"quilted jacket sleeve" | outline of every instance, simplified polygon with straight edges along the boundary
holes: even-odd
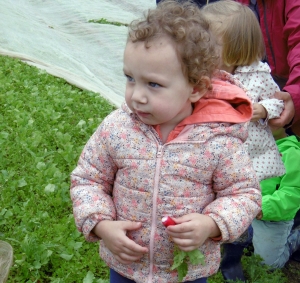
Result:
[[[77,166],[71,174],[71,187],[70,192],[73,205],[73,211],[76,225],[79,231],[82,232],[88,241],[95,241],[100,240],[91,232],[95,225],[102,220],[112,220],[116,218],[116,213],[112,198],[112,191],[114,176],[117,169],[108,151],[107,147],[109,132],[105,127],[105,120],[99,127],[86,144],[80,157]]]
[[[259,184],[249,156],[241,141],[233,137],[226,140],[221,147],[222,149],[219,155],[219,163],[214,172],[213,182],[213,189],[216,195],[216,199],[203,210],[204,214],[208,215],[214,219],[221,231],[222,241],[229,241],[231,242],[237,239],[248,227],[261,209],[261,194]]]
[[[260,94],[259,101],[258,103],[264,106],[264,107],[267,111],[268,118],[267,120],[280,117],[280,115],[284,108],[284,101],[273,98],[274,95],[276,91],[280,91],[277,85],[272,78],[270,73],[265,72],[261,72],[259,73],[260,79],[262,79],[265,83],[265,91],[264,91]]]

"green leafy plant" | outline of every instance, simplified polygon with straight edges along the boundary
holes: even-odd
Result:
[[[188,269],[188,264],[189,262],[194,265],[196,265],[200,264],[205,265],[205,258],[203,254],[202,254],[200,250],[196,249],[195,250],[186,252],[181,250],[176,246],[175,245],[174,254],[174,260],[171,269],[172,270],[176,269],[178,273],[178,278],[179,282],[182,282],[183,278],[187,275]]]
[[[26,64],[16,59],[0,56],[0,239],[11,244],[14,250],[14,260],[7,283],[72,283],[76,282],[91,283],[109,283],[109,269],[99,257],[99,247],[97,243],[88,243],[75,227],[69,191],[70,182],[69,175],[74,168],[85,143],[101,122],[115,107],[96,93],[81,90],[32,66]],[[242,263],[249,283],[273,282],[285,282],[294,283],[299,282],[299,265],[274,272],[267,270],[252,256],[243,256]],[[222,276],[220,272],[208,278],[209,283],[224,283]]]
[[[278,270],[272,270],[271,268],[266,265],[261,264],[262,260],[260,256],[251,254],[253,255],[249,256],[244,256],[242,259],[244,270],[247,275],[248,279],[249,282],[256,283],[270,283],[268,282],[277,283],[283,283],[287,282],[287,281],[281,270],[277,269]]]
[[[98,20],[92,19],[94,20],[90,20],[87,22],[92,23],[94,23],[105,24],[119,26],[128,26],[128,24],[114,21],[110,21],[106,20],[108,19],[102,18]]]
[[[101,282],[108,279],[108,267],[99,257],[97,244],[87,243],[83,237],[76,229],[72,212],[72,208],[69,192],[70,183],[69,178],[70,173],[75,167],[79,156],[85,143],[106,115],[116,108],[96,93],[81,90],[34,67],[28,65],[18,60],[1,56],[0,61],[0,201],[0,239],[9,242],[14,248],[14,262],[9,275],[9,282],[83,282],[84,278],[88,282]],[[91,272],[94,277],[91,281]]]

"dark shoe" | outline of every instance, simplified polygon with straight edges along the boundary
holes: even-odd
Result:
[[[300,262],[300,249],[299,249],[293,253],[291,257],[291,259],[296,261],[299,262]]]
[[[243,254],[244,246],[242,246],[238,244],[234,244],[228,243],[229,244],[224,244],[222,245],[223,249],[223,257],[220,265],[220,269],[223,276],[225,280],[239,280],[245,282],[245,278],[243,272],[241,261],[242,256]]]
[[[300,262],[300,228],[298,225],[297,228],[291,231],[290,235],[289,235],[287,240],[289,245],[290,253],[290,258],[296,261]]]
[[[294,218],[294,223],[292,229],[292,230],[298,228],[296,227],[300,227],[300,209],[296,214]]]

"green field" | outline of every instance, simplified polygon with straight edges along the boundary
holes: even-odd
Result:
[[[115,107],[95,93],[79,89],[34,67],[28,65],[18,60],[1,56],[0,61],[0,192],[1,199],[0,208],[0,240],[8,242],[14,247],[14,261],[7,282],[71,283],[76,282],[93,283],[108,282],[108,268],[100,259],[98,253],[98,243],[87,243],[75,228],[69,191],[70,181],[69,177],[77,162],[79,156],[85,143],[105,116],[109,114]],[[252,256],[243,256],[243,262],[246,275],[250,282],[282,283],[287,281],[286,272],[278,271],[273,274],[259,264],[259,260]],[[210,283],[224,282],[219,272],[218,274],[209,279]],[[295,273],[300,277],[298,268]]]

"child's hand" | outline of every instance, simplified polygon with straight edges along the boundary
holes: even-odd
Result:
[[[263,216],[263,214],[262,210],[257,214],[256,219],[261,220]]]
[[[176,223],[178,225],[168,226],[167,228],[167,232],[173,239],[174,243],[176,243],[179,248],[184,251],[191,251],[201,246],[205,242],[208,237],[215,237],[220,235],[220,231],[217,225],[211,217],[201,214],[196,213],[192,213],[179,218],[171,217]]]
[[[273,130],[276,130],[283,127],[291,122],[295,114],[295,106],[292,99],[291,95],[287,92],[282,91],[280,92],[276,92],[274,96],[274,98],[285,101],[284,102],[284,109],[279,118],[272,119],[269,121],[269,125],[271,126]]]
[[[137,229],[141,228],[142,224],[137,222],[125,221],[115,221],[103,220],[96,225],[93,231],[98,237],[102,238],[107,248],[113,253],[115,257],[120,263],[125,264],[129,264],[140,259],[146,253],[148,253],[148,249],[137,244],[126,236],[127,231],[137,230]]]
[[[255,103],[253,105],[253,115],[251,121],[254,122],[259,120],[260,119],[265,119],[267,116],[267,112],[265,108],[261,104]]]

